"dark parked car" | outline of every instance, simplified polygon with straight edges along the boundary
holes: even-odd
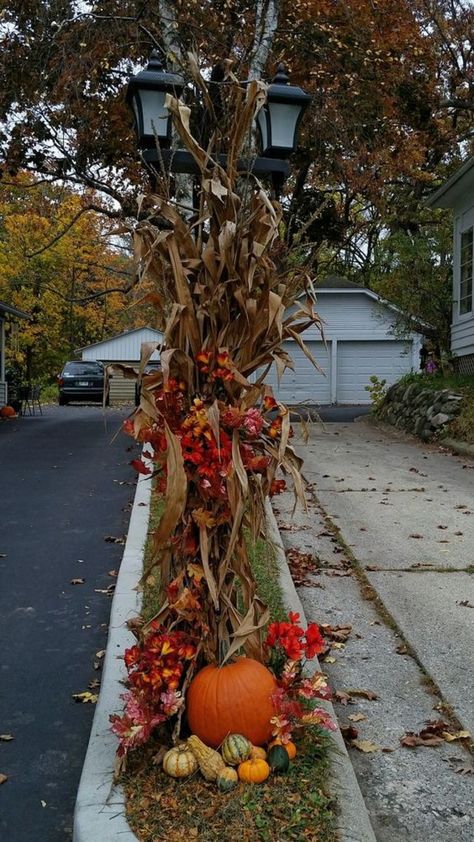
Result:
[[[59,405],[63,406],[72,401],[79,401],[83,402],[94,401],[103,402],[105,378],[105,370],[103,364],[97,361],[68,361],[58,378],[59,391],[58,398]],[[109,405],[109,396],[107,391],[105,404]]]
[[[140,397],[142,382],[144,377],[149,374],[155,373],[161,370],[161,365],[159,360],[154,361],[150,361],[146,364],[142,375],[137,377],[137,380],[135,386],[135,405],[138,406],[140,402]]]

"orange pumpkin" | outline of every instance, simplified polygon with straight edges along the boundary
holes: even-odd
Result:
[[[209,665],[200,670],[191,683],[187,692],[186,705],[189,727],[206,745],[216,748],[220,745],[228,734],[238,733],[244,735],[253,745],[260,745],[267,742],[271,733],[270,719],[274,714],[271,696],[277,686],[273,676],[265,666],[253,659],[242,657],[235,662],[221,667]]]
[[[238,775],[241,781],[248,783],[258,784],[263,782],[270,776],[270,766],[266,761],[260,758],[250,759],[240,764],[238,768]]]
[[[295,758],[297,753],[297,749],[295,744],[290,741],[283,744],[281,740],[277,739],[269,743],[269,748],[276,745],[281,745],[284,747],[288,754],[289,759],[291,760]]]
[[[8,405],[4,406],[0,409],[0,416],[4,418],[8,418],[16,416],[16,413],[14,408]]]

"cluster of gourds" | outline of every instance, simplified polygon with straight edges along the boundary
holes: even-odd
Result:
[[[163,769],[170,776],[176,778],[185,778],[199,769],[205,779],[216,782],[220,792],[228,792],[236,786],[239,780],[245,783],[259,784],[267,780],[271,772],[283,775],[288,769],[290,760],[296,756],[296,746],[291,742],[284,745],[277,741],[270,743],[267,751],[259,746],[255,746],[242,734],[230,734],[223,741],[220,753],[204,744],[200,738],[195,735],[190,736],[186,742],[169,750],[163,758]]]

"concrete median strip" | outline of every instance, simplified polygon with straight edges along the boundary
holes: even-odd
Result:
[[[124,795],[121,787],[113,783],[113,773],[117,740],[110,730],[109,714],[122,711],[121,694],[124,690],[123,682],[126,674],[122,657],[124,649],[132,645],[135,639],[126,626],[126,621],[140,613],[141,596],[135,588],[143,569],[143,555],[148,525],[151,490],[150,479],[140,475],[132,510],[129,530],[112,606],[108,639],[101,687],[82,773],[75,808],[73,842],[132,842],[137,839],[126,821]],[[341,842],[376,842],[365,805],[340,730],[335,735],[336,750],[331,757],[332,773],[331,788],[339,803],[338,827]],[[281,539],[272,509],[268,503],[267,512],[268,536],[275,549],[280,573],[280,582],[286,607],[290,610],[299,612],[304,620],[304,612],[289,572]],[[332,705],[322,702],[332,717],[337,721]]]

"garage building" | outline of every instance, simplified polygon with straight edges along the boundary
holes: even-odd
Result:
[[[78,349],[82,360],[95,360],[103,362],[105,366],[115,363],[119,363],[138,368],[140,361],[141,347],[142,343],[153,342],[159,345],[162,340],[162,332],[149,327],[143,327],[130,330],[100,342]],[[135,393],[135,380],[125,378],[122,373],[115,371],[110,379],[110,403],[133,402]],[[155,351],[151,357],[152,360],[159,359],[159,352]]]
[[[328,405],[335,404],[370,404],[370,395],[366,390],[371,374],[386,380],[388,386],[413,369],[418,372],[422,337],[414,332],[400,339],[394,334],[394,327],[397,321],[397,309],[384,301],[374,292],[342,277],[329,276],[316,288],[317,298],[316,310],[323,321],[325,343],[316,327],[307,330],[301,337],[325,374],[319,373],[294,340],[285,341],[284,348],[294,362],[295,370],[286,369],[279,386],[277,382],[276,369],[273,365],[266,379],[283,403]]]

